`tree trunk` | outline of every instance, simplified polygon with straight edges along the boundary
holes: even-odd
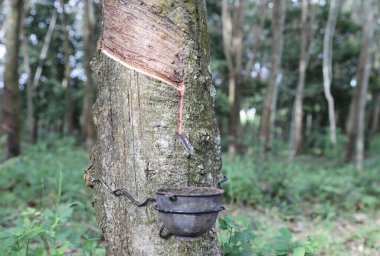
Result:
[[[137,208],[124,197],[116,197],[108,189],[125,188],[138,200],[154,196],[154,191],[159,188],[185,186],[215,186],[219,177],[221,165],[220,154],[220,137],[213,108],[215,92],[208,69],[209,57],[206,10],[205,1],[188,2],[171,0],[165,1],[109,0],[103,2],[103,25],[99,51],[93,65],[98,77],[98,95],[94,108],[95,124],[97,128],[97,143],[90,158],[90,164],[85,176],[88,185],[94,187],[94,199],[95,213],[104,235],[107,255],[203,255],[220,255],[216,233],[209,231],[201,240],[190,242],[179,241],[173,238],[166,240],[160,238],[158,234],[161,224],[158,214],[150,205],[145,208]],[[172,62],[165,59],[171,55],[180,58],[174,67],[185,72],[170,71]],[[192,154],[181,144],[185,139],[187,147],[190,141],[196,152]],[[187,139],[177,135],[176,130],[183,131]],[[176,87],[176,82],[183,83],[183,87]],[[102,180],[101,184],[93,180]]]
[[[35,128],[34,107],[33,95],[32,82],[33,84],[32,77],[32,73],[30,61],[28,39],[26,32],[26,26],[25,18],[29,10],[30,1],[25,1],[24,6],[24,10],[22,20],[23,21],[20,30],[20,35],[22,39],[23,59],[24,68],[27,75],[26,86],[27,110],[28,137],[30,144],[34,144],[36,140],[35,139],[34,126]]]
[[[372,48],[375,28],[378,18],[378,8],[379,10],[378,0],[373,0],[370,5],[370,14],[367,20],[364,28],[363,43],[359,60],[358,77],[359,98],[358,101],[358,135],[356,141],[356,154],[355,158],[357,171],[363,169],[364,154],[365,118],[366,101],[367,97],[368,85],[372,62],[373,53],[374,53]]]
[[[7,5],[6,30],[5,34],[6,40],[6,52],[4,70],[4,90],[2,108],[2,120],[1,124],[3,132],[6,134],[7,138],[6,157],[9,158],[20,154],[21,127],[20,112],[20,101],[18,65],[19,47],[20,43],[19,36],[22,19],[23,5],[23,0],[7,0]]]
[[[262,1],[258,7],[259,18],[259,22],[258,26],[254,26],[251,33],[253,37],[253,41],[251,51],[251,55],[247,62],[245,66],[246,80],[250,77],[252,69],[252,67],[256,59],[258,49],[260,44],[262,40],[262,35],[261,37],[265,24],[266,14],[266,10],[268,6],[269,0],[262,0]]]
[[[376,133],[379,129],[379,125],[380,111],[380,92],[378,92],[375,97],[375,105],[373,113],[372,123],[371,127],[372,133]]]
[[[308,37],[308,0],[302,0],[302,5],[301,28],[301,47],[300,51],[299,74],[299,78],[297,87],[293,113],[293,120],[294,126],[291,132],[295,134],[290,138],[293,139],[291,153],[292,157],[295,155],[300,153],[302,149],[302,131],[303,109],[303,98],[307,65]]]
[[[35,97],[35,90],[39,85],[40,80],[42,73],[43,66],[46,59],[52,36],[56,25],[57,16],[57,12],[54,8],[49,24],[49,25],[40,54],[37,67],[33,77],[32,73],[29,52],[29,47],[26,32],[26,23],[23,24],[21,28],[22,45],[23,49],[24,67],[28,77],[27,80],[27,86],[26,90],[27,98],[27,109],[28,131],[29,142],[33,144],[37,141],[37,126],[38,128],[36,117],[34,101]],[[30,1],[25,3],[25,8],[24,15],[26,15],[29,9]]]
[[[83,101],[83,111],[82,109],[83,117],[82,123],[83,129],[83,133],[86,144],[89,150],[94,143],[96,135],[93,120],[92,110],[92,106],[95,100],[95,83],[92,72],[90,64],[93,55],[95,50],[96,44],[95,31],[96,33],[96,23],[94,9],[92,1],[88,0],[84,0],[84,14],[83,35],[84,53],[83,62],[87,80],[86,82],[85,93]]]
[[[270,71],[267,88],[265,95],[262,113],[261,117],[260,132],[260,141],[261,151],[264,152],[270,151],[273,139],[273,130],[274,126],[275,116],[277,101],[277,97],[279,82],[279,78],[281,63],[283,44],[283,33],[285,20],[286,8],[286,1],[284,0],[273,1],[272,20],[272,50]]]
[[[336,125],[335,114],[334,99],[331,93],[332,69],[332,52],[333,38],[335,30],[336,22],[339,11],[340,4],[339,1],[341,0],[331,0],[330,5],[329,13],[324,36],[323,47],[323,78],[324,92],[328,105],[329,122],[330,130],[330,140],[335,152],[336,148]]]
[[[357,170],[362,170],[364,157],[364,141],[365,119],[365,113],[366,99],[368,88],[368,83],[372,62],[372,55],[373,53],[372,48],[375,26],[378,15],[378,1],[376,0],[366,2],[365,10],[368,15],[366,15],[367,19],[363,27],[363,33],[362,44],[357,71],[357,85],[351,100],[350,109],[346,130],[348,141],[345,150],[345,159],[347,162],[355,160]]]
[[[65,98],[66,102],[65,107],[65,111],[64,134],[72,134],[73,132],[74,120],[72,92],[71,81],[70,73],[71,75],[70,60],[71,52],[72,52],[70,44],[69,32],[67,26],[67,15],[65,9],[66,0],[60,0],[62,11],[61,18],[62,24],[61,24],[63,36],[64,61],[64,74],[62,84],[65,89],[66,87],[66,94]]]
[[[230,106],[229,129],[229,134],[231,137],[229,143],[229,152],[233,154],[240,151],[238,145],[242,135],[240,120],[241,99],[242,73],[243,34],[244,18],[245,14],[244,9],[244,0],[235,1],[232,5],[227,2],[227,0],[223,0],[222,5],[223,36],[224,52],[228,62],[229,72],[229,102]]]

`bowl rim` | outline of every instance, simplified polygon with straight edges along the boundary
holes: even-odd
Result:
[[[223,194],[225,190],[213,187],[197,187],[191,186],[189,187],[177,187],[161,188],[156,190],[156,195],[173,195],[179,197],[208,197],[219,196]],[[177,191],[179,190],[183,190],[185,189],[196,190],[198,189],[207,190],[203,192],[205,193],[199,194],[185,194]]]

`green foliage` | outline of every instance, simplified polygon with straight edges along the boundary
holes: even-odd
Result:
[[[243,228],[236,223],[230,216],[226,216],[223,218],[219,218],[218,221],[220,231],[219,236],[220,242],[222,246],[223,251],[225,256],[244,255],[249,255],[252,251],[251,245],[251,241],[255,239],[255,236],[250,228],[248,227]]]
[[[0,182],[0,224],[2,228],[0,235],[0,250],[6,255],[62,255],[68,252],[72,255],[104,255],[104,250],[99,247],[100,232],[95,226],[95,221],[93,216],[90,197],[82,181],[83,171],[86,165],[87,157],[86,151],[76,147],[73,138],[66,138],[60,140],[56,140],[52,143],[42,143],[29,147],[23,155],[0,164],[0,171],[2,175]]]
[[[376,199],[380,197],[380,181],[378,173],[379,159],[375,158],[367,162],[365,171],[358,173],[352,165],[338,166],[332,162],[325,159],[317,159],[308,157],[300,158],[292,163],[287,163],[287,160],[280,157],[275,157],[265,160],[253,160],[248,156],[231,160],[225,157],[223,169],[230,181],[225,185],[226,197],[229,202],[240,202],[257,208],[274,207],[281,209],[282,213],[288,215],[296,215],[302,211],[308,211],[313,218],[333,218],[340,212],[352,212],[379,209],[380,201]]]
[[[262,256],[260,255],[271,256],[286,256],[290,255],[295,256],[299,256],[312,255],[318,252],[318,247],[317,240],[310,237],[308,237],[307,241],[303,243],[293,241],[293,235],[288,229],[284,228],[279,229],[277,234],[273,237],[266,239],[261,238],[253,233],[251,224],[250,224],[248,219],[242,216],[238,216],[236,223],[230,216],[226,216],[223,218],[219,218],[218,226],[220,231],[219,239],[223,250],[223,254],[227,256],[253,255]]]

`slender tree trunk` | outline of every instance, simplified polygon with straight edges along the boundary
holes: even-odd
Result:
[[[107,255],[179,255],[220,255],[216,234],[211,231],[200,240],[191,242],[179,241],[173,238],[166,240],[160,238],[158,234],[161,224],[158,214],[150,205],[145,208],[137,208],[124,197],[115,197],[104,184],[108,184],[110,189],[125,188],[138,200],[154,196],[155,189],[174,186],[215,186],[220,174],[220,137],[213,109],[214,99],[214,90],[208,70],[209,58],[207,23],[205,1],[186,2],[171,0],[163,2],[131,0],[127,1],[109,0],[103,2],[103,25],[99,51],[93,65],[98,77],[99,91],[94,108],[95,124],[97,128],[97,143],[90,158],[90,164],[85,176],[88,185],[94,187],[94,197],[95,213],[104,235]],[[181,143],[176,131],[182,130],[194,148],[196,152],[190,156]],[[175,68],[183,71],[166,73],[171,67],[171,61],[166,62],[166,58],[172,55],[179,58]],[[138,28],[132,32],[123,28]],[[161,62],[156,65],[159,52]],[[101,178],[103,184],[93,181]],[[135,46],[131,53],[131,45]]]
[[[21,28],[20,35],[22,39],[22,43],[24,66],[25,71],[27,75],[26,86],[27,109],[28,131],[28,138],[30,143],[35,144],[35,138],[33,130],[35,126],[34,109],[33,93],[32,84],[33,83],[32,78],[32,73],[30,61],[28,39],[27,39],[25,18],[29,10],[30,1],[25,1]]]
[[[253,36],[253,41],[251,51],[251,55],[247,62],[245,66],[246,79],[249,78],[252,70],[252,67],[256,59],[259,46],[262,40],[262,35],[261,37],[264,28],[266,16],[266,11],[269,1],[270,0],[262,0],[262,1],[258,8],[259,10],[259,22],[258,26],[254,26],[251,33]]]
[[[375,97],[375,106],[374,108],[372,122],[371,127],[372,133],[376,133],[379,129],[379,125],[380,111],[380,92],[378,92]]]
[[[95,50],[96,42],[95,34],[96,30],[96,23],[94,9],[92,1],[88,0],[84,0],[84,13],[83,34],[84,54],[83,61],[87,80],[86,82],[85,93],[83,101],[83,108],[82,112],[83,118],[82,122],[84,139],[88,148],[90,148],[94,143],[96,135],[93,120],[92,110],[92,106],[95,100],[95,83],[92,72],[90,63]]]
[[[260,132],[260,140],[261,148],[262,152],[266,152],[271,150],[273,138],[275,115],[277,102],[277,98],[279,82],[279,78],[281,63],[283,44],[283,33],[285,20],[286,8],[286,1],[284,0],[273,1],[272,20],[272,51],[270,71],[267,88],[265,95],[262,113],[261,117]]]
[[[339,11],[340,4],[339,0],[331,0],[330,5],[329,13],[324,36],[323,47],[323,78],[324,92],[328,105],[329,122],[330,130],[330,141],[335,151],[336,149],[336,125],[335,114],[334,99],[331,93],[332,69],[332,52],[333,38],[335,31],[336,22]]]
[[[64,134],[72,134],[73,132],[74,120],[72,92],[71,79],[70,75],[71,73],[70,62],[70,58],[72,51],[70,44],[69,32],[67,26],[67,16],[65,8],[66,0],[61,0],[60,3],[61,3],[62,13],[61,15],[63,39],[64,59],[64,75],[62,83],[63,86],[66,90],[66,94],[65,98],[66,102],[65,111],[65,117]]]
[[[9,158],[20,154],[21,132],[19,84],[18,63],[19,49],[20,41],[19,36],[23,13],[23,0],[6,0],[7,5],[6,30],[5,34],[6,40],[6,52],[4,70],[4,90],[2,108],[2,115],[1,128],[7,137],[6,156]]]
[[[378,1],[376,0],[366,2],[365,11],[366,9],[367,17],[365,24],[363,26],[363,33],[362,44],[357,71],[357,85],[351,100],[349,116],[346,128],[348,139],[345,150],[345,160],[349,162],[354,160],[358,170],[362,170],[364,157],[364,141],[365,119],[365,113],[366,99],[368,88],[368,83],[372,62],[372,55],[373,53],[372,48],[375,26],[378,15]]]
[[[50,20],[49,27],[45,37],[43,46],[41,50],[37,67],[33,77],[32,73],[29,52],[29,47],[26,32],[26,24],[24,21],[22,28],[21,35],[22,39],[22,43],[24,62],[24,67],[28,77],[27,80],[27,86],[26,90],[27,98],[27,110],[28,130],[28,134],[29,142],[33,144],[37,142],[37,124],[34,100],[35,102],[35,89],[38,87],[41,75],[42,75],[42,70],[48,51],[50,44],[51,38],[56,25],[57,13],[55,9]],[[29,10],[30,1],[29,3],[28,1],[25,7],[24,15],[26,15]]]
[[[355,158],[357,170],[361,171],[363,169],[364,153],[365,121],[366,119],[365,114],[368,85],[372,62],[373,52],[372,48],[375,28],[378,20],[378,13],[379,9],[378,0],[373,0],[370,6],[370,14],[367,20],[364,28],[363,43],[362,47],[359,61],[358,76],[358,88],[360,88],[358,103],[358,135],[356,141],[356,154]]]
[[[293,130],[294,135],[290,137],[293,139],[292,145],[291,156],[293,156],[300,153],[302,149],[302,131],[303,109],[303,98],[305,83],[307,64],[308,39],[308,0],[302,0],[302,5],[301,28],[301,47],[300,51],[299,74],[299,78],[297,87],[293,113],[293,121],[294,125]]]
[[[229,143],[229,152],[233,154],[240,151],[239,146],[239,140],[241,139],[242,135],[240,120],[241,99],[242,73],[243,30],[245,13],[244,10],[244,0],[235,1],[231,6],[227,0],[223,0],[222,5],[223,36],[224,52],[228,62],[229,72],[229,102],[230,106],[229,129],[229,134],[231,137]]]

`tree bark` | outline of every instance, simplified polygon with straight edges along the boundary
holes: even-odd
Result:
[[[7,137],[6,156],[9,158],[20,154],[21,132],[20,107],[20,101],[18,65],[18,61],[20,41],[19,36],[22,19],[23,5],[23,0],[9,0],[6,2],[8,8],[6,20],[6,52],[4,70],[4,90],[2,108],[2,119],[1,126],[3,131]]]
[[[300,51],[299,74],[299,78],[296,93],[296,95],[293,112],[293,122],[294,126],[292,130],[293,134],[294,132],[293,138],[291,154],[293,158],[293,156],[300,153],[302,149],[302,131],[303,109],[303,101],[305,82],[307,65],[308,49],[309,40],[308,39],[308,4],[309,6],[308,0],[302,0],[302,4],[301,27],[300,26],[301,34],[301,47]]]
[[[61,24],[63,36],[64,63],[64,74],[62,84],[63,87],[66,88],[66,94],[65,98],[66,102],[65,110],[64,133],[67,134],[72,134],[74,126],[74,114],[72,94],[71,77],[70,78],[71,71],[70,62],[70,58],[72,51],[70,44],[69,32],[67,26],[67,16],[65,8],[66,0],[61,0],[60,2],[62,10],[61,19],[62,24]]]
[[[100,50],[92,64],[98,79],[98,94],[94,109],[94,118],[97,129],[97,143],[90,157],[90,164],[85,176],[88,185],[94,187],[94,203],[96,216],[104,235],[107,255],[200,255],[220,255],[216,233],[210,232],[203,236],[201,240],[190,242],[177,241],[174,237],[167,240],[162,239],[157,235],[161,226],[157,212],[151,207],[137,208],[124,198],[114,196],[104,184],[91,181],[100,179],[112,189],[125,188],[138,200],[154,196],[154,191],[159,188],[185,186],[215,186],[219,178],[221,165],[220,154],[220,137],[213,108],[215,92],[208,69],[209,57],[206,10],[205,1],[186,2],[174,0],[163,1],[115,0],[103,1],[103,20],[102,39],[111,25],[118,29],[120,24],[133,27],[139,25],[139,29],[148,30],[153,27],[161,31],[171,28],[183,32],[183,38],[175,38],[183,42],[184,57],[182,65],[185,71],[184,85],[186,89],[183,100],[183,124],[182,129],[195,149],[195,153],[191,155],[187,154],[180,142],[177,133],[177,112],[181,99],[171,85],[162,77],[149,71],[155,59],[145,60],[146,52],[135,52],[132,59],[128,57],[123,61],[114,56],[125,53],[124,45],[119,45],[120,49],[108,50],[101,39]],[[150,48],[160,47],[168,42],[164,32],[160,41],[148,42],[147,38],[156,36],[137,30],[141,35],[135,43],[146,44]],[[106,20],[111,20],[110,13],[105,10],[115,13],[130,12],[111,24]],[[142,22],[153,19],[157,21],[152,24]],[[146,67],[139,73],[136,67]],[[162,70],[159,64],[155,70]],[[116,33],[112,36],[124,36]]]
[[[244,0],[239,0],[234,2],[233,5],[229,4],[227,0],[223,0],[222,5],[223,38],[224,50],[226,58],[228,62],[229,72],[229,78],[228,82],[229,86],[229,102],[230,106],[229,129],[229,134],[231,137],[229,141],[229,152],[233,154],[240,151],[238,145],[242,135],[240,120],[241,98],[242,74],[242,62],[244,18],[245,14],[244,9]]]
[[[264,152],[270,151],[271,149],[273,138],[273,132],[274,125],[277,100],[278,89],[279,83],[279,77],[281,64],[283,45],[283,35],[286,11],[286,1],[284,0],[273,1],[272,20],[272,48],[270,72],[268,80],[267,90],[266,90],[263,107],[260,124],[260,143],[261,151]]]
[[[354,161],[358,170],[362,170],[364,157],[364,141],[365,119],[365,113],[366,99],[368,88],[368,83],[372,62],[372,49],[375,26],[378,15],[378,1],[376,0],[366,2],[365,8],[367,15],[366,14],[367,19],[363,27],[363,31],[362,44],[357,71],[357,85],[351,100],[349,115],[346,128],[346,133],[348,137],[348,141],[345,148],[345,159],[347,162]]]
[[[86,81],[85,93],[83,101],[83,108],[82,112],[83,118],[82,123],[84,139],[89,150],[92,147],[95,141],[96,134],[94,124],[93,122],[92,107],[95,101],[95,83],[92,72],[90,64],[93,55],[95,50],[96,44],[95,31],[96,33],[96,23],[94,9],[92,1],[88,0],[84,0],[83,35],[84,53],[83,62],[87,80]]]
[[[323,78],[324,92],[328,105],[329,122],[330,130],[330,141],[335,151],[337,142],[336,135],[336,125],[335,114],[334,99],[331,93],[332,69],[332,52],[333,38],[335,30],[336,22],[339,11],[340,4],[339,0],[331,0],[330,5],[329,13],[324,36],[323,47]]]

